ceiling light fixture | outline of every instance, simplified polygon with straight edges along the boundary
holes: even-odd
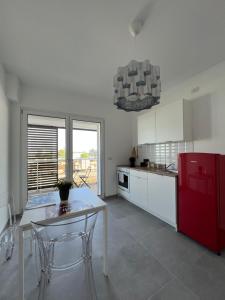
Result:
[[[117,73],[114,77],[114,105],[116,105],[118,109],[121,109],[127,111],[140,111],[145,109],[149,109],[153,106],[159,104],[160,95],[161,91],[160,72],[159,66],[154,66],[150,64],[149,60],[145,60],[144,62],[139,62],[132,60],[127,66],[123,67],[119,67]]]
[[[140,111],[146,109],[150,109],[151,107],[160,103],[161,84],[160,77],[160,70],[159,66],[152,65],[148,59],[142,62],[139,62],[135,60],[131,60],[129,64],[123,67],[118,67],[117,74],[113,77],[114,97],[114,104],[119,109],[127,111]],[[129,26],[129,31],[134,38],[138,33],[139,34],[144,24],[143,20],[136,18]]]

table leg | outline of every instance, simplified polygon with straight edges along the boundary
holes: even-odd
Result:
[[[103,272],[105,276],[108,276],[108,210],[106,206],[103,211],[103,219],[104,223],[103,230]]]
[[[24,300],[24,241],[23,232],[22,228],[19,227],[18,231],[19,235],[19,258],[18,256],[19,262],[18,260],[19,267],[18,271],[19,279],[19,300]]]
[[[30,254],[32,257],[33,253],[33,240],[32,233],[30,230],[30,238],[29,236],[30,242]]]

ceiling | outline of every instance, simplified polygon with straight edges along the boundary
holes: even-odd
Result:
[[[164,89],[188,78],[216,64],[225,59],[225,0],[153,0],[149,2],[145,0],[35,0],[0,0],[0,60],[8,71],[16,74],[25,84],[35,86],[65,89],[105,101],[111,101],[113,93],[112,88],[112,78],[118,66],[125,65],[132,59],[149,59],[153,63],[161,66],[162,88]],[[135,40],[129,35],[128,24],[143,10],[149,14],[143,29]]]

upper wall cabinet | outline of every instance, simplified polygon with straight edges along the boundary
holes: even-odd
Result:
[[[137,124],[138,140],[138,144],[155,143],[156,143],[156,127],[155,129],[156,121],[156,116],[155,111],[150,111],[148,112],[143,114],[139,116],[138,115]]]
[[[192,140],[192,121],[191,106],[191,102],[186,100],[182,100],[154,109],[154,111],[150,111],[139,116],[137,120],[138,144],[147,144],[160,143],[182,141],[188,141]]]
[[[191,103],[185,99],[181,101],[177,101],[162,107],[156,110],[156,143],[160,143],[172,141],[173,142],[178,141],[182,141],[186,140],[187,141],[192,139],[192,128],[191,107]]]

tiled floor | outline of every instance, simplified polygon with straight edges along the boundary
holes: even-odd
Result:
[[[94,243],[93,247],[94,255],[93,259],[96,285],[99,300],[195,300],[199,299],[206,300],[225,300],[225,256],[218,257],[188,238],[174,231],[174,229],[147,213],[120,198],[108,200],[109,210],[109,278],[105,278],[102,273],[101,247],[102,237],[102,215],[99,216],[94,237]],[[68,272],[57,275],[50,284],[48,300],[57,299],[71,300],[69,299],[86,300],[84,283],[81,276],[82,272]],[[0,299],[8,300],[17,299],[17,246],[12,260],[1,265],[0,280]],[[26,253],[26,291],[27,299],[37,299],[37,288],[35,288],[35,275],[33,258],[29,256],[27,246]]]

